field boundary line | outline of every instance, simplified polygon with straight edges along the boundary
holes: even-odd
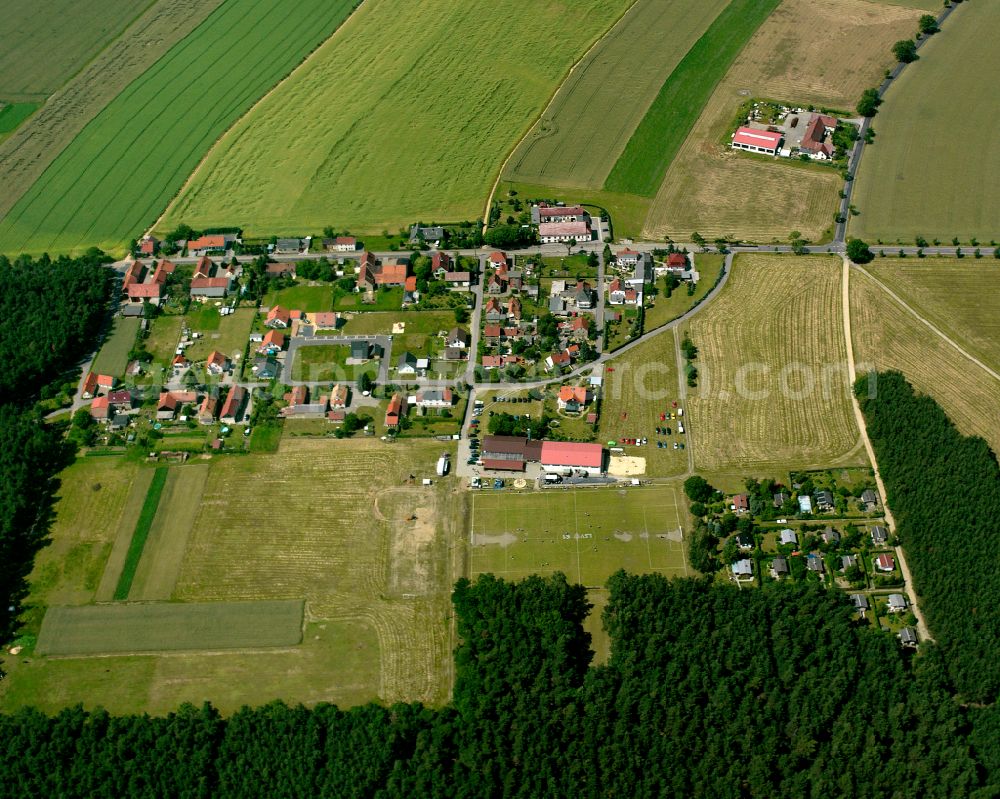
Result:
[[[136,524],[113,597],[115,601],[127,600],[153,522],[156,516],[169,472],[169,466],[159,466],[155,471]]]
[[[1000,381],[1000,374],[988,366],[963,348],[956,342],[913,308],[902,298],[871,273],[860,266],[853,264],[855,268],[874,282],[886,293],[914,317],[967,359],[978,366],[996,380]]]
[[[358,0],[347,16],[331,33],[327,38],[320,42],[306,56],[244,112],[240,115],[213,141],[195,167],[172,197],[167,202],[165,207],[152,225],[144,231],[144,235],[150,235],[161,223],[176,200],[182,196],[203,168],[208,159],[223,139],[244,119],[296,74],[301,69],[309,63],[328,42],[340,33],[366,0]]]
[[[868,435],[866,421],[853,387],[857,379],[853,347],[850,302],[850,275],[852,263],[847,257],[843,255],[842,284],[842,301],[843,327],[845,340],[851,401],[855,416],[871,465],[877,488],[883,500],[883,513],[887,526],[893,534],[896,530],[894,517],[888,505],[886,490],[870,439]],[[912,610],[917,622],[918,631],[925,640],[934,641],[919,606],[919,602],[902,548],[897,545],[894,550],[899,561],[900,569],[912,601]],[[884,290],[889,291],[880,282],[876,281]],[[864,274],[868,274],[866,270],[860,269]]]
[[[528,136],[536,127],[551,106],[559,92],[580,65],[598,45],[614,31],[622,21],[642,0],[632,0],[632,2],[602,35],[596,39],[593,43],[576,62],[572,64],[560,82],[556,85],[547,101],[536,117],[509,151],[501,165],[487,199],[485,206],[482,220],[484,234],[489,221],[489,216],[495,194],[504,173],[511,158]]]

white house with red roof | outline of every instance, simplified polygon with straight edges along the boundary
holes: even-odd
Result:
[[[574,221],[572,222],[543,222],[539,224],[539,238],[542,244],[554,243],[583,242],[592,240],[591,231],[589,223],[585,221]]]
[[[562,386],[557,397],[557,404],[559,409],[571,412],[578,412],[591,401],[592,395],[587,387],[581,386]]]
[[[600,444],[575,442],[542,441],[540,462],[544,470],[557,472],[569,469],[585,472],[589,476],[598,476],[604,472],[604,449]]]
[[[779,132],[760,130],[748,127],[741,127],[733,134],[731,148],[738,149],[750,152],[765,154],[776,156],[783,139],[783,134]]]
[[[289,326],[291,319],[290,311],[279,305],[275,305],[269,311],[266,318],[265,326],[272,328],[286,328]]]
[[[230,359],[221,352],[215,349],[208,357],[206,363],[206,370],[211,374],[216,375],[220,375],[229,369]]]

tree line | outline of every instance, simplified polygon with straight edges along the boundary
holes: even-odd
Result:
[[[590,608],[585,589],[558,575],[509,583],[489,575],[456,584],[454,599],[460,637],[453,702],[437,710],[416,704],[366,705],[345,712],[325,703],[309,709],[276,703],[222,717],[211,706],[185,706],[165,717],[125,716],[70,707],[52,718],[30,709],[0,719],[0,784],[19,795],[60,796],[309,797],[615,797],[992,796],[997,794],[997,718],[992,709],[966,709],[954,702],[942,651],[930,645],[914,656],[889,637],[856,620],[844,593],[788,582],[742,591],[705,578],[668,580],[659,575],[634,576],[619,572],[611,577],[604,623],[613,640],[610,662],[594,667],[583,622]]]
[[[898,532],[927,621],[946,656],[949,672],[962,695],[975,702],[995,702],[1000,694],[1000,573],[996,570],[1000,551],[1000,471],[996,457],[982,438],[963,436],[931,397],[919,395],[898,371],[860,378],[855,388],[887,490],[886,500],[897,521]]]

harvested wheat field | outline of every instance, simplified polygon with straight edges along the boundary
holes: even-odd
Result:
[[[1000,381],[965,357],[943,338],[930,329],[892,297],[873,280],[857,269],[851,269],[850,292],[853,348],[859,374],[867,369],[881,370],[894,369],[903,373],[916,389],[933,397],[963,433],[983,436],[995,452],[1000,450],[1000,431],[994,421],[1000,412]]]
[[[877,5],[861,0],[785,0],[753,37],[708,102],[698,122],[669,169],[647,217],[644,233],[649,238],[688,237],[693,230],[710,239],[720,236],[732,236],[755,241],[783,240],[795,228],[812,241],[821,241],[831,227],[841,180],[832,168],[734,152],[726,145],[739,106],[752,96],[850,110],[864,88],[877,83],[884,69],[893,63],[888,51],[894,41],[912,35],[919,11],[890,5]]]
[[[863,462],[864,454],[857,448],[859,435],[851,408],[843,326],[840,258],[822,256],[798,258],[755,254],[736,257],[728,284],[708,308],[689,323],[688,332],[699,352],[696,363],[699,371],[699,387],[689,391],[687,403],[692,433],[696,438],[695,461],[698,469],[713,471],[741,468],[756,471],[766,467],[781,470]]]
[[[993,260],[953,259],[910,259],[886,258],[877,260],[865,268],[876,278],[904,300],[909,306],[962,347],[994,369],[1000,371],[1000,262]]]

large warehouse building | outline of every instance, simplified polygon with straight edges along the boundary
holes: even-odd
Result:
[[[539,441],[516,436],[486,436],[483,440],[481,456],[484,468],[491,470],[524,472],[527,462],[539,462],[545,470],[562,473],[569,469],[595,477],[606,471],[604,449],[598,444],[571,442]]]

